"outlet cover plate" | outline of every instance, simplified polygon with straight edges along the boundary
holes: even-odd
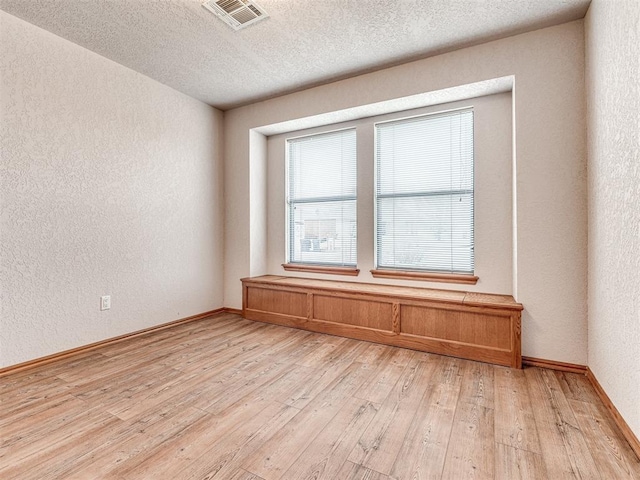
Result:
[[[101,296],[100,309],[101,311],[108,310],[110,309],[111,305],[111,299],[110,295],[105,295],[107,296]]]

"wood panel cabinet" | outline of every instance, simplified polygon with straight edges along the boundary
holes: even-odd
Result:
[[[308,279],[281,276],[268,275],[243,279],[243,316],[249,319],[413,349],[502,365],[521,368],[521,312],[524,307],[510,296],[456,291]]]

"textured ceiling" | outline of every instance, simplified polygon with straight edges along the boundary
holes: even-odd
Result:
[[[187,94],[223,110],[319,84],[438,53],[584,17],[591,0],[257,0],[271,18],[236,33],[200,5],[201,0],[0,0],[1,9]]]

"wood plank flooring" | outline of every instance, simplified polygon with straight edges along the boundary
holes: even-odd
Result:
[[[640,463],[584,376],[536,368],[512,369],[249,321],[228,313],[138,337],[60,361],[0,378],[0,479],[120,479],[315,480],[522,479],[640,479]]]

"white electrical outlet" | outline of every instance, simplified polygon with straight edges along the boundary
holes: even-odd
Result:
[[[108,296],[101,296],[100,309],[101,311],[108,310],[110,309],[111,305],[111,299],[110,295],[106,295]]]

